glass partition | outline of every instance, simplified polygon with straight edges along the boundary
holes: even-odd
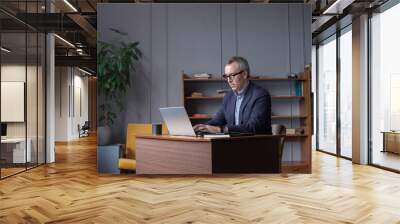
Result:
[[[0,99],[1,123],[1,131],[2,135],[0,147],[0,179],[4,178],[37,166],[41,164],[45,163],[45,62],[46,58],[45,45],[45,35],[39,31],[7,14],[0,12],[0,45],[1,49],[0,66],[1,95]],[[0,7],[14,8],[22,16],[24,12],[37,13],[43,12],[44,1],[18,1],[18,8],[15,8],[15,2],[6,2],[1,1]]]
[[[26,161],[30,162],[31,151],[27,151],[26,130],[26,107],[25,103],[26,95],[26,84],[27,66],[26,32],[16,32],[14,33],[2,33],[1,38],[2,53],[1,60],[1,121],[4,129],[2,134],[1,145],[1,162],[2,160],[1,172],[2,178],[26,170]]]
[[[340,103],[340,154],[345,157],[352,158],[352,31],[350,26],[344,30],[339,39],[340,43]]]

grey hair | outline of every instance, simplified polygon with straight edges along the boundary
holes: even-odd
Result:
[[[239,70],[242,70],[247,72],[248,76],[250,76],[250,68],[248,62],[245,58],[238,56],[234,56],[230,58],[228,62],[228,65],[234,63],[234,62],[238,63],[239,67]]]

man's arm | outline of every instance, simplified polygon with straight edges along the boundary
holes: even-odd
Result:
[[[225,96],[222,103],[214,117],[211,120],[206,123],[207,125],[218,126],[222,126],[226,124],[227,123],[226,120],[224,111],[226,107],[228,99],[228,97],[226,94]]]
[[[222,103],[217,112],[212,119],[205,124],[198,124],[194,126],[194,129],[196,132],[199,131],[214,133],[221,132],[223,131],[222,125],[223,127],[226,123],[226,120],[224,110],[226,105],[227,97],[228,96],[225,96]]]
[[[206,123],[207,125],[218,126],[222,126],[226,124],[226,121],[224,111],[224,102],[220,107],[216,114],[215,115],[211,120]]]
[[[271,112],[271,100],[270,95],[267,93],[259,97],[255,102],[249,120],[242,124],[238,125],[228,125],[227,128],[229,132],[256,133],[263,133],[270,134],[270,128],[265,126],[270,126],[271,120],[270,122]]]

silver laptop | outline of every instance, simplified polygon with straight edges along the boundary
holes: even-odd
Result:
[[[170,135],[194,136],[196,136],[196,135],[190,121],[187,113],[184,107],[169,107],[165,108],[160,108],[161,115],[163,119],[167,126]]]

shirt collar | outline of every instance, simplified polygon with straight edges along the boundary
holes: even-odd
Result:
[[[249,82],[248,80],[245,84],[244,88],[242,90],[238,91],[234,91],[237,97],[238,96],[243,96],[248,87],[249,83]]]

